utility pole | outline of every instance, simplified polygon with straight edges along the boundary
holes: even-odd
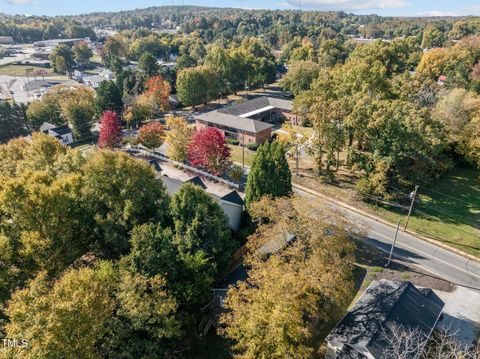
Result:
[[[411,193],[410,194],[411,202],[409,210],[404,227],[403,231],[405,232],[407,228],[410,216],[413,209],[414,203],[416,198],[417,192],[419,186],[417,185],[416,184],[414,191]]]
[[[397,224],[394,238],[387,263],[385,266],[385,267],[389,267],[394,249],[396,242],[399,229],[400,224],[400,220],[399,219]]]
[[[242,168],[245,168],[245,146],[244,135],[244,131],[242,131]]]
[[[297,178],[299,174],[299,155],[300,157],[299,151],[299,147],[298,143],[296,143],[295,148],[296,165],[296,174]]]

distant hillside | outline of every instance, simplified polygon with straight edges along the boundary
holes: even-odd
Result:
[[[293,37],[326,38],[334,38],[338,36],[349,36],[390,39],[398,37],[414,36],[420,40],[424,30],[429,24],[442,33],[447,40],[456,40],[466,36],[480,33],[480,17],[420,17],[416,18],[392,17],[383,17],[376,15],[357,15],[340,11],[336,12],[285,10],[253,10],[191,6],[162,6],[118,12],[100,12],[74,16],[42,17],[10,16],[2,16],[0,22],[0,35],[14,36],[15,40],[25,42],[49,38],[91,33],[91,27],[109,27],[120,31],[140,28],[153,29],[163,28],[174,29],[178,27],[185,33],[198,32],[205,41],[240,38],[247,36],[263,36],[271,43],[279,42],[284,43],[290,41]]]

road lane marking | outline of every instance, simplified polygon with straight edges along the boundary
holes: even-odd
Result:
[[[414,252],[415,252],[419,253],[435,262],[436,261],[440,262],[455,269],[463,272],[469,275],[478,279],[480,279],[480,275],[467,271],[467,270],[454,265],[446,261],[439,258],[432,257],[432,256],[426,253],[421,250],[414,248],[407,244],[399,242],[402,247],[406,247]],[[392,240],[391,238],[384,235],[376,231],[371,230],[370,233],[375,234],[388,240],[391,242]],[[378,248],[387,253],[389,252],[384,250],[380,248]]]
[[[299,192],[305,196],[305,194],[309,197],[313,197],[326,202],[333,207],[341,211],[345,211],[349,215],[355,217],[359,220],[363,221],[366,225],[371,227],[368,222],[372,222],[377,225],[382,226],[386,228],[391,229],[391,227],[374,219],[364,215],[352,209],[344,207],[334,202],[320,196],[312,194],[297,187],[294,187],[294,191]],[[433,257],[421,250],[414,248],[407,244],[401,243],[402,246],[410,249],[413,253],[417,253],[421,254],[435,263],[436,262],[442,263],[448,266],[466,274],[472,279],[480,279],[480,275],[475,274],[464,269],[456,266],[444,260],[437,258]],[[370,232],[386,239],[390,242],[392,241],[392,238],[386,236],[376,231],[372,230]],[[421,267],[424,267],[425,265],[415,261],[415,263]],[[471,260],[461,257],[467,260],[466,265],[467,267]],[[384,252],[388,253],[390,252],[380,248],[376,247]],[[436,251],[440,249],[438,246],[435,250]],[[444,276],[440,274],[440,276]],[[429,271],[428,269],[425,270]]]

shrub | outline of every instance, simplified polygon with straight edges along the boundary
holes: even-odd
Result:
[[[137,145],[138,143],[138,141],[136,137],[132,136],[127,136],[129,137],[123,137],[121,141],[122,145],[130,144],[131,145]]]
[[[235,139],[230,138],[226,138],[226,143],[232,145],[239,145],[239,141]]]

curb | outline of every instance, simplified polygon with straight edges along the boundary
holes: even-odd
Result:
[[[362,210],[349,205],[343,202],[337,200],[318,192],[303,186],[292,182],[292,187],[300,190],[315,196],[321,198],[326,201],[334,204],[367,217],[373,220],[377,221],[394,229],[397,227],[394,224],[372,214]],[[480,259],[472,255],[451,247],[441,242],[425,236],[421,235],[414,231],[408,230],[405,232],[419,239],[461,256],[467,259],[475,262],[480,263]]]

